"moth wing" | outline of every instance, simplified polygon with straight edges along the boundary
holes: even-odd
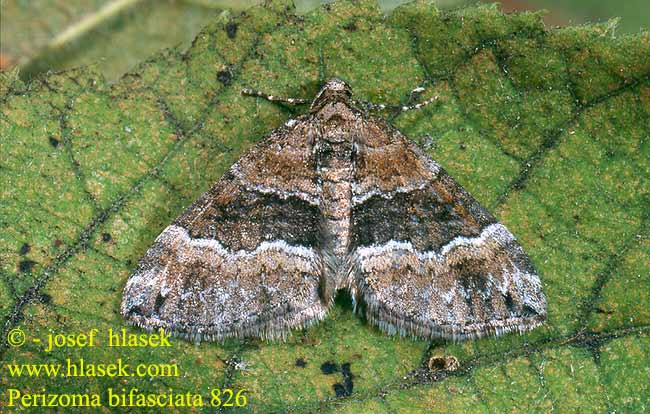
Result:
[[[355,159],[355,182],[352,189],[350,260],[352,264],[348,283],[355,296],[366,304],[366,318],[384,331],[422,337],[441,337],[459,339],[533,329],[546,319],[546,303],[540,281],[529,259],[512,234],[436,163],[398,131],[380,121],[371,121]]]
[[[221,340],[227,337],[259,336],[265,338],[283,337],[292,328],[306,326],[324,317],[326,309],[319,296],[321,258],[318,252],[319,190],[314,157],[306,136],[309,132],[307,123],[295,119],[291,125],[278,129],[245,155],[217,182],[161,233],[146,253],[125,286],[121,311],[126,320],[149,330],[161,327],[174,334],[196,340]]]

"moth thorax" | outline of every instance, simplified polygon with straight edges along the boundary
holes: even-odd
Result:
[[[353,123],[358,120],[358,114],[354,112],[349,102],[345,100],[333,100],[325,103],[318,112],[317,115],[320,119],[322,123],[338,124]]]

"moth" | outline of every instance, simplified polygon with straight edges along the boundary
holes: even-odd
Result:
[[[194,341],[219,341],[229,337],[285,338],[292,329],[304,328],[324,318],[338,290],[348,289],[356,307],[371,324],[388,333],[417,337],[462,339],[534,329],[546,320],[546,301],[538,275],[514,236],[434,161],[394,127],[354,100],[349,84],[335,77],[324,84],[305,115],[289,120],[241,157],[224,175],[156,238],[124,286],[121,315],[129,322],[148,330],[160,329]],[[271,100],[281,99],[256,93]]]

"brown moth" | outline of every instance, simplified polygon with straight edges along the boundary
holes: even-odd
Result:
[[[403,134],[353,100],[350,87],[341,79],[331,79],[320,89],[307,114],[288,121],[240,158],[221,178],[156,238],[125,285],[121,311],[126,320],[147,330],[162,329],[195,341],[241,337],[284,338],[291,329],[305,327],[324,318],[338,290],[347,288],[369,322],[389,334],[460,339],[534,329],[546,319],[546,301],[538,275],[514,236],[438,165]],[[247,92],[273,100],[281,100],[252,90]]]

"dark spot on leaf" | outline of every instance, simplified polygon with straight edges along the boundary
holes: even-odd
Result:
[[[217,74],[217,80],[222,83],[222,84],[227,85],[231,82],[232,78],[232,77],[229,71],[219,71]]]
[[[63,240],[62,240],[58,238],[56,239],[55,239],[54,243],[54,247],[58,248],[62,246],[63,244]]]
[[[233,39],[236,37],[237,29],[238,28],[237,24],[233,21],[229,21],[226,25],[225,29],[227,34],[228,38]]]
[[[298,367],[303,368],[307,365],[306,361],[302,358],[298,358],[297,360],[296,358],[295,365]]]
[[[31,272],[36,262],[35,262],[31,260],[24,260],[20,262],[19,263],[19,270],[24,273],[28,273]]]
[[[104,232],[106,233],[102,233],[102,241],[107,242],[111,241],[112,240],[112,236],[108,233]]]
[[[31,249],[31,247],[28,243],[24,243],[21,247],[19,251],[20,256],[21,255],[24,255],[28,253]]]
[[[333,383],[333,388],[337,397],[345,397],[350,395],[350,394],[346,392],[344,385],[343,385],[339,383],[335,383],[334,385]]]
[[[327,362],[323,363],[320,368],[322,373],[326,375],[332,374],[338,371],[339,369],[338,365],[332,362]]]
[[[322,373],[327,375],[332,374],[336,372],[341,372],[343,377],[343,383],[337,383],[333,384],[333,388],[337,397],[344,397],[349,396],[352,392],[353,388],[353,384],[352,380],[353,376],[350,370],[350,363],[346,363],[339,365],[329,361],[323,363],[320,368]]]
[[[358,28],[355,22],[353,21],[350,22],[343,26],[344,29],[348,31],[353,32],[357,31]]]
[[[55,138],[54,136],[50,135],[49,138],[49,142],[52,147],[56,148],[59,146],[60,142],[60,141]]]
[[[467,149],[467,145],[464,143],[460,143],[459,147],[462,151],[463,150]]]
[[[344,378],[344,382],[343,387],[344,385],[345,396],[347,396],[351,395],[353,388],[353,382],[352,380],[353,376],[350,369],[350,363],[345,363],[341,365],[341,370]]]

